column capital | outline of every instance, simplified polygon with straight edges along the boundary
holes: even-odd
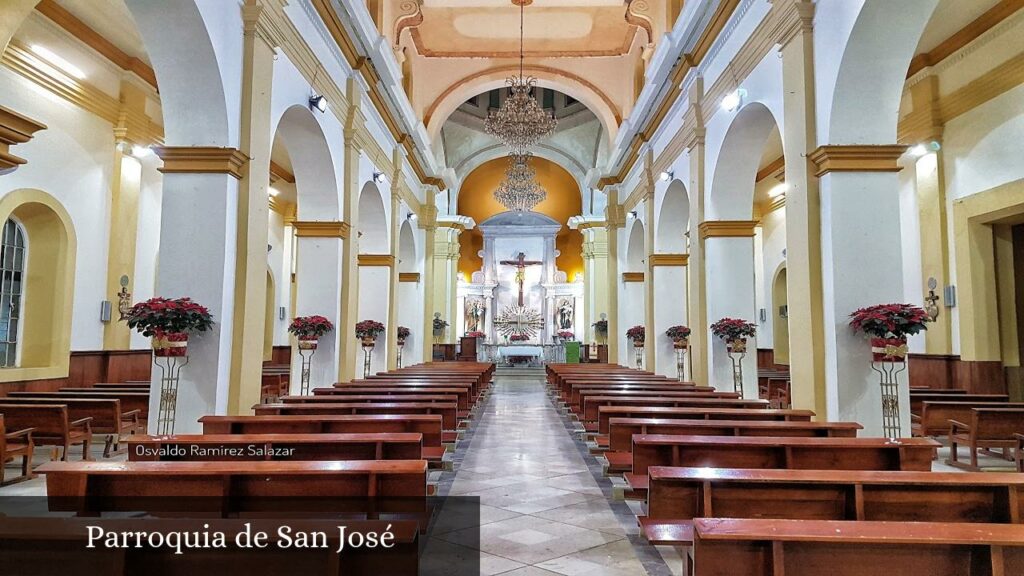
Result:
[[[269,47],[273,49],[283,45],[283,34],[277,26],[277,24],[270,18],[262,5],[255,5],[249,4],[241,7],[243,23],[243,33],[246,35],[254,35],[265,42]]]
[[[157,169],[162,173],[209,173],[228,174],[237,179],[242,179],[241,169],[249,159],[247,155],[236,148],[222,147],[194,147],[158,146],[152,148],[155,154],[163,160],[163,166]]]
[[[755,234],[754,229],[760,223],[755,220],[743,221],[745,220],[721,220],[717,221],[705,221],[700,223],[699,228],[700,239],[713,238],[736,238],[753,237]]]
[[[908,146],[894,144],[892,145],[829,145],[821,146],[808,155],[808,159],[815,164],[816,169],[815,176],[819,177],[830,172],[899,172],[902,168],[896,163],[906,150]]]
[[[419,272],[399,272],[398,277],[398,281],[404,283],[417,283],[420,281],[421,275]]]
[[[669,253],[667,254],[651,254],[648,258],[649,265],[652,267],[667,266],[675,266],[680,267],[688,265],[689,254],[681,253]]]
[[[611,230],[625,226],[625,207],[619,204],[610,204],[606,206],[605,224],[608,229]]]
[[[644,282],[645,276],[644,272],[622,272],[622,281],[625,283],[640,283]]]
[[[806,0],[773,0],[773,11],[778,11],[779,17],[772,34],[783,49],[800,33],[808,33],[812,31],[815,8],[814,3]]]
[[[299,221],[297,220],[292,223],[296,237],[321,238],[333,238],[348,239],[350,236],[350,226],[347,222],[341,221]]]
[[[359,254],[357,260],[359,266],[368,267],[393,267],[395,262],[395,257],[390,254]]]
[[[10,146],[27,142],[32,138],[35,132],[46,129],[46,125],[19,114],[0,105],[0,174],[9,172],[28,161],[9,153]]]

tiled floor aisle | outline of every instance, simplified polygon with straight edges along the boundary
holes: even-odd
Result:
[[[448,494],[480,496],[482,506],[480,536],[482,574],[535,575],[563,574],[568,575],[641,575],[647,573],[634,549],[635,519],[621,512],[618,517],[561,417],[546,394],[542,373],[517,376],[505,372],[496,377],[492,393],[482,411],[463,459],[458,465]]]

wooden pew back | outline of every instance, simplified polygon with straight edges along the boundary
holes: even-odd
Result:
[[[423,447],[442,447],[442,420],[440,415],[378,415],[362,414],[353,415],[304,416],[298,415],[274,416],[205,416],[199,419],[203,427],[203,434],[317,434],[340,433],[417,433],[423,437]]]

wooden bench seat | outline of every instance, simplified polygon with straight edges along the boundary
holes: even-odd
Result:
[[[343,389],[356,389],[380,387],[385,388],[463,388],[468,387],[470,400],[474,402],[480,399],[486,389],[472,381],[464,380],[401,380],[365,380],[342,383],[336,383],[330,388]],[[326,389],[321,389],[320,394],[327,394]]]
[[[588,400],[595,397],[628,399],[633,398],[648,398],[655,397],[663,400],[674,399],[706,399],[711,400],[720,399],[741,400],[739,392],[699,391],[679,391],[641,390],[606,388],[584,389],[576,391],[576,403],[569,402],[569,408],[579,414],[584,410]]]
[[[949,421],[954,420],[963,422],[971,419],[971,411],[975,408],[1024,408],[1024,403],[992,402],[962,401],[958,400],[928,401],[922,403],[920,414],[911,414],[911,431],[913,436],[939,436],[946,435],[949,431]]]
[[[715,436],[780,436],[803,437],[855,437],[862,426],[854,422],[789,422],[742,420],[688,420],[645,418],[611,418],[609,422],[609,449],[613,451],[628,452],[632,450],[632,435],[637,434],[708,435]]]
[[[93,383],[92,388],[99,390],[119,390],[141,392],[148,392],[150,389],[150,383]]]
[[[833,521],[700,518],[694,521],[694,576],[973,576],[1014,575],[1024,573],[1024,527],[1020,525]]]
[[[948,394],[944,393],[918,393],[910,396],[910,408],[912,414],[922,414],[922,403],[937,401],[947,401],[983,403],[1004,403],[1009,401],[1009,396],[1005,394],[958,394],[952,397]]]
[[[82,445],[83,460],[90,460],[90,445],[92,440],[91,417],[76,419],[69,418],[68,406],[60,404],[5,404],[0,397],[0,414],[4,415],[6,425],[15,430],[32,429],[32,438],[35,446],[53,446],[62,448],[61,459],[67,461],[71,446],[78,444]]]
[[[972,408],[971,417],[966,423],[950,419],[949,441],[950,445],[950,457],[946,460],[947,464],[973,471],[980,470],[978,463],[978,450],[985,450],[991,454],[991,449],[998,448],[1003,450],[1002,458],[1010,460],[1014,457],[1010,450],[1018,447],[1014,434],[1024,430],[1024,408]],[[970,453],[970,462],[966,463],[958,459],[958,447],[965,444],[969,447]]]
[[[290,460],[426,460],[422,455],[422,435],[413,433],[349,433],[345,434],[253,434],[138,436],[129,440],[129,461],[179,461]]]
[[[595,422],[599,420],[599,408],[603,406],[632,406],[684,408],[724,408],[747,409],[768,409],[768,402],[758,399],[712,398],[697,397],[665,398],[654,396],[587,396],[583,401],[581,420]]]
[[[8,393],[8,397],[24,397],[47,398],[83,398],[116,399],[120,400],[120,407],[123,412],[139,411],[141,421],[146,421],[149,413],[149,392],[130,392],[117,390],[85,389],[81,390],[52,392],[39,392],[15,391]]]
[[[639,406],[603,406],[599,408],[597,425],[586,429],[603,434],[610,434],[610,419],[615,417],[636,418],[729,420],[787,421],[809,421],[814,415],[814,411],[793,409],[757,409],[707,408],[682,408]],[[584,423],[585,428],[590,423]]]
[[[737,394],[718,392],[712,388],[698,387],[679,383],[673,384],[669,383],[643,384],[630,383],[626,384],[614,384],[610,383],[600,384],[587,383],[583,384],[572,383],[567,394],[559,397],[568,404],[578,405],[582,394],[587,393],[592,394],[598,390],[625,391],[629,392],[648,391],[650,395],[658,395],[665,392],[688,392],[694,394],[702,394],[714,397],[737,397],[739,396],[720,396],[720,394]]]
[[[457,407],[456,403],[408,402],[356,402],[352,403],[342,402],[333,403],[318,403],[286,404],[282,403],[257,405],[254,409],[256,415],[302,415],[306,416],[317,415],[374,414],[412,415],[418,414],[431,415],[435,414],[441,416],[444,430],[455,430],[457,426]]]
[[[1024,477],[1014,473],[957,473],[884,471],[688,468],[654,466],[650,468],[646,516],[640,519],[644,534],[652,544],[691,545],[686,526],[698,517],[861,520],[922,522],[1021,523],[1024,519]]]
[[[67,406],[69,419],[77,421],[86,418],[92,418],[90,425],[93,434],[106,435],[103,456],[107,457],[120,452],[120,445],[125,438],[145,431],[145,423],[141,419],[140,410],[122,411],[120,399],[65,397],[58,398],[46,397],[41,398],[20,396],[0,399],[3,403],[23,405],[59,404]]]
[[[32,436],[33,429],[27,428],[18,430],[14,429],[7,430],[4,417],[0,412],[0,486],[28,480],[34,477],[31,467],[34,448],[34,442]],[[19,457],[22,458],[21,475],[11,480],[5,480],[6,463]]]
[[[735,437],[668,435],[637,435],[633,437],[632,471],[623,475],[632,491],[631,497],[645,497],[648,486],[648,469],[653,466],[768,469],[869,470],[894,470],[927,471],[931,469],[932,452],[940,445],[932,439],[837,438]]]
[[[473,408],[475,401],[471,394],[471,388],[467,386],[450,386],[426,387],[378,386],[380,387],[322,388],[313,389],[313,397],[319,400],[323,397],[344,397],[368,394],[386,396],[412,397],[422,395],[447,395],[454,396],[460,410],[467,410]],[[311,396],[286,396],[281,398],[279,402],[296,402],[298,398],[307,399]]]

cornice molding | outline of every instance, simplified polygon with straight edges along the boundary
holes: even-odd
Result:
[[[417,272],[399,272],[398,277],[398,281],[402,283],[419,283],[421,274]]]
[[[746,221],[740,220],[721,220],[719,221],[707,221],[701,222],[698,228],[699,232],[699,236],[701,240],[709,238],[742,238],[755,236],[755,229],[759,222],[755,220]]]
[[[395,257],[390,254],[358,254],[358,265],[368,267],[392,267],[395,263]]]
[[[644,282],[645,274],[644,272],[622,272],[622,281],[625,283],[640,283]]]
[[[211,173],[228,174],[237,179],[242,179],[241,169],[249,159],[247,155],[235,148],[207,147],[179,147],[157,146],[152,148],[155,154],[163,160],[163,166],[157,169],[163,173]]]
[[[295,237],[317,238],[333,238],[348,239],[350,236],[350,226],[347,222],[341,221],[292,221]]]
[[[0,174],[10,172],[28,161],[10,153],[10,146],[28,142],[33,136],[35,132],[46,129],[46,125],[4,107],[0,105]]]
[[[907,79],[912,77],[926,68],[934,66],[960,51],[976,40],[1008,19],[1024,7],[1024,0],[1002,0],[977,18],[940,43],[928,52],[917,54],[911,61],[907,74]]]
[[[678,267],[687,266],[688,262],[689,254],[678,253],[680,254],[653,254],[648,257],[650,267],[673,266]]]
[[[831,172],[897,172],[902,169],[897,162],[906,150],[907,146],[903,145],[826,145],[818,148],[808,155],[808,159],[816,166],[815,176],[819,177]]]
[[[759,182],[770,176],[783,172],[784,174],[785,164],[785,159],[783,155],[778,157],[756,173],[755,182]]]
[[[291,184],[295,183],[295,175],[271,160],[269,172],[270,174],[270,182],[274,183],[281,180]]]

